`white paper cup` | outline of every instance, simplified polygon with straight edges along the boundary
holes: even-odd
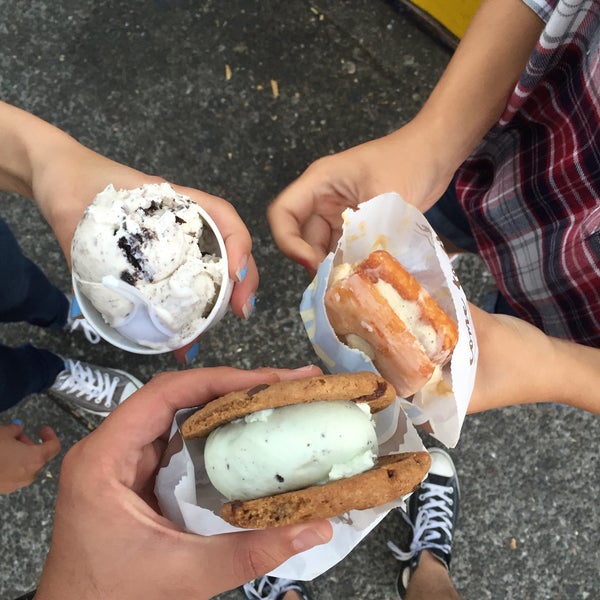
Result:
[[[190,335],[178,341],[176,348],[168,342],[164,344],[155,344],[151,347],[125,335],[107,323],[100,313],[82,291],[77,275],[72,272],[72,282],[74,293],[83,315],[97,333],[105,340],[117,347],[133,353],[150,355],[170,352],[193,341],[200,335],[218,323],[225,315],[228,309],[234,283],[229,277],[228,259],[224,240],[214,221],[202,208],[198,207],[205,226],[202,236],[213,235],[208,237],[204,241],[214,254],[218,254],[222,259],[221,265],[223,273],[222,283],[213,307],[210,312],[200,323],[198,328]]]

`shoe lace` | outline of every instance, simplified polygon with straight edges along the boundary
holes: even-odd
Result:
[[[279,597],[290,591],[297,591],[301,596],[301,589],[294,580],[285,579],[269,576],[263,576],[244,585],[243,588],[247,598],[259,600],[278,600]]]
[[[86,338],[91,344],[95,344],[99,343],[101,339],[99,335],[93,328],[87,320],[83,317],[76,318],[70,319],[69,320],[66,326],[69,332],[73,332],[79,329],[83,332]]]
[[[111,406],[115,391],[119,382],[119,378],[115,376],[111,377],[109,373],[97,368],[82,365],[79,361],[73,361],[67,358],[65,362],[67,374],[55,384],[56,389],[65,393],[73,394],[90,402],[97,404],[104,404],[107,408]]]
[[[419,492],[420,499],[423,503],[413,526],[413,538],[408,551],[402,551],[397,545],[390,541],[386,543],[398,561],[408,561],[423,550],[428,549],[436,549],[445,554],[449,554],[451,550],[452,530],[452,510],[453,500],[451,496],[453,491],[452,487],[429,483],[423,483]],[[441,543],[439,539],[445,539],[445,543]]]

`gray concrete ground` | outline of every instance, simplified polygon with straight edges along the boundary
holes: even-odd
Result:
[[[296,309],[307,280],[302,270],[281,257],[272,241],[263,215],[270,200],[314,159],[388,132],[406,122],[422,103],[450,57],[446,50],[383,0],[204,1],[165,0],[121,2],[80,0],[15,2],[0,0],[0,97],[54,123],[99,152],[137,168],[223,196],[234,203],[252,233],[262,279],[255,317],[245,324],[230,316],[204,339],[195,366],[226,364],[247,368],[267,365],[295,367],[315,360]],[[453,453],[462,481],[462,513],[454,547],[452,574],[465,599],[598,599],[599,534],[597,442],[600,436],[600,421],[590,415],[550,404],[501,410],[467,418],[460,441]],[[9,600],[35,586],[49,541],[60,462],[59,456],[28,489],[0,498],[2,525],[0,557],[0,599]],[[340,564],[310,584],[316,599],[394,599],[395,561],[386,548],[386,540],[404,538],[406,531],[393,514]],[[62,354],[108,366],[121,365],[145,381],[158,371],[178,368],[170,355],[149,357],[127,354],[104,343],[92,347],[81,337],[48,332],[18,323],[0,327],[0,342],[14,346],[28,340]],[[32,203],[15,195],[1,194],[0,212],[15,232],[25,250],[62,289],[69,290],[69,273],[54,237]],[[97,424],[42,395],[30,397],[2,418],[2,423],[18,416],[32,434],[44,422],[56,428],[65,450]],[[469,295],[477,301],[490,282],[475,258],[463,261],[459,271]],[[272,94],[271,79],[278,81],[279,97]],[[225,64],[231,66],[231,80],[225,78]],[[232,591],[221,598],[239,597]]]

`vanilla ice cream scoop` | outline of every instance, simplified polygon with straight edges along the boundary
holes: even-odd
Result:
[[[176,192],[168,183],[144,185],[130,190],[117,190],[111,185],[98,195],[87,209],[75,232],[72,245],[73,274],[79,291],[87,297],[109,326],[127,332],[126,323],[135,314],[136,304],[131,300],[141,296],[161,330],[171,335],[165,344],[171,349],[178,348],[192,338],[213,307],[220,290],[227,278],[227,266],[214,233],[203,217],[202,209],[189,198]],[[134,294],[103,283],[113,278],[135,287]],[[135,339],[140,344],[152,347],[153,339]]]
[[[228,499],[245,500],[282,493],[355,475],[373,467],[377,456],[378,444],[374,425],[368,404],[349,401],[322,401],[262,410],[215,429],[207,438],[204,453],[206,471],[214,487]]]

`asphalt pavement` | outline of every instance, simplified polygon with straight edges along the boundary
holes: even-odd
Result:
[[[449,50],[394,5],[383,0],[255,1],[134,0],[129,2],[77,0],[15,2],[0,0],[0,97],[57,125],[96,151],[141,170],[222,196],[234,204],[251,232],[261,280],[255,315],[246,323],[230,315],[204,338],[194,366],[230,365],[248,369],[265,365],[295,367],[318,360],[306,336],[298,311],[299,298],[308,282],[303,269],[282,257],[273,242],[264,216],[268,203],[314,159],[388,133],[414,116],[449,60]],[[455,584],[466,599],[573,600],[598,598],[600,563],[598,445],[600,422],[595,416],[552,404],[499,410],[467,417],[458,446],[451,450],[460,475],[462,498],[451,569]],[[99,423],[39,393],[2,416],[1,423],[19,417],[33,435],[44,422],[56,428],[64,449],[28,488],[0,498],[2,521],[0,556],[0,599],[10,600],[35,587],[49,543],[60,464],[65,451]],[[309,584],[317,600],[393,600],[397,565],[385,542],[406,539],[406,528],[391,514],[342,562]],[[47,331],[22,324],[0,325],[0,342],[12,346],[28,341],[69,357],[126,369],[145,382],[158,372],[180,368],[170,355],[146,356],[129,354],[104,343],[92,347],[82,336]],[[66,292],[70,287],[70,275],[57,243],[32,202],[16,195],[1,193],[0,214],[9,223],[26,252]],[[492,283],[478,260],[474,256],[458,263],[458,271],[468,296],[478,303]],[[221,596],[227,600],[239,597],[236,591]],[[543,357],[531,357],[531,370]]]

